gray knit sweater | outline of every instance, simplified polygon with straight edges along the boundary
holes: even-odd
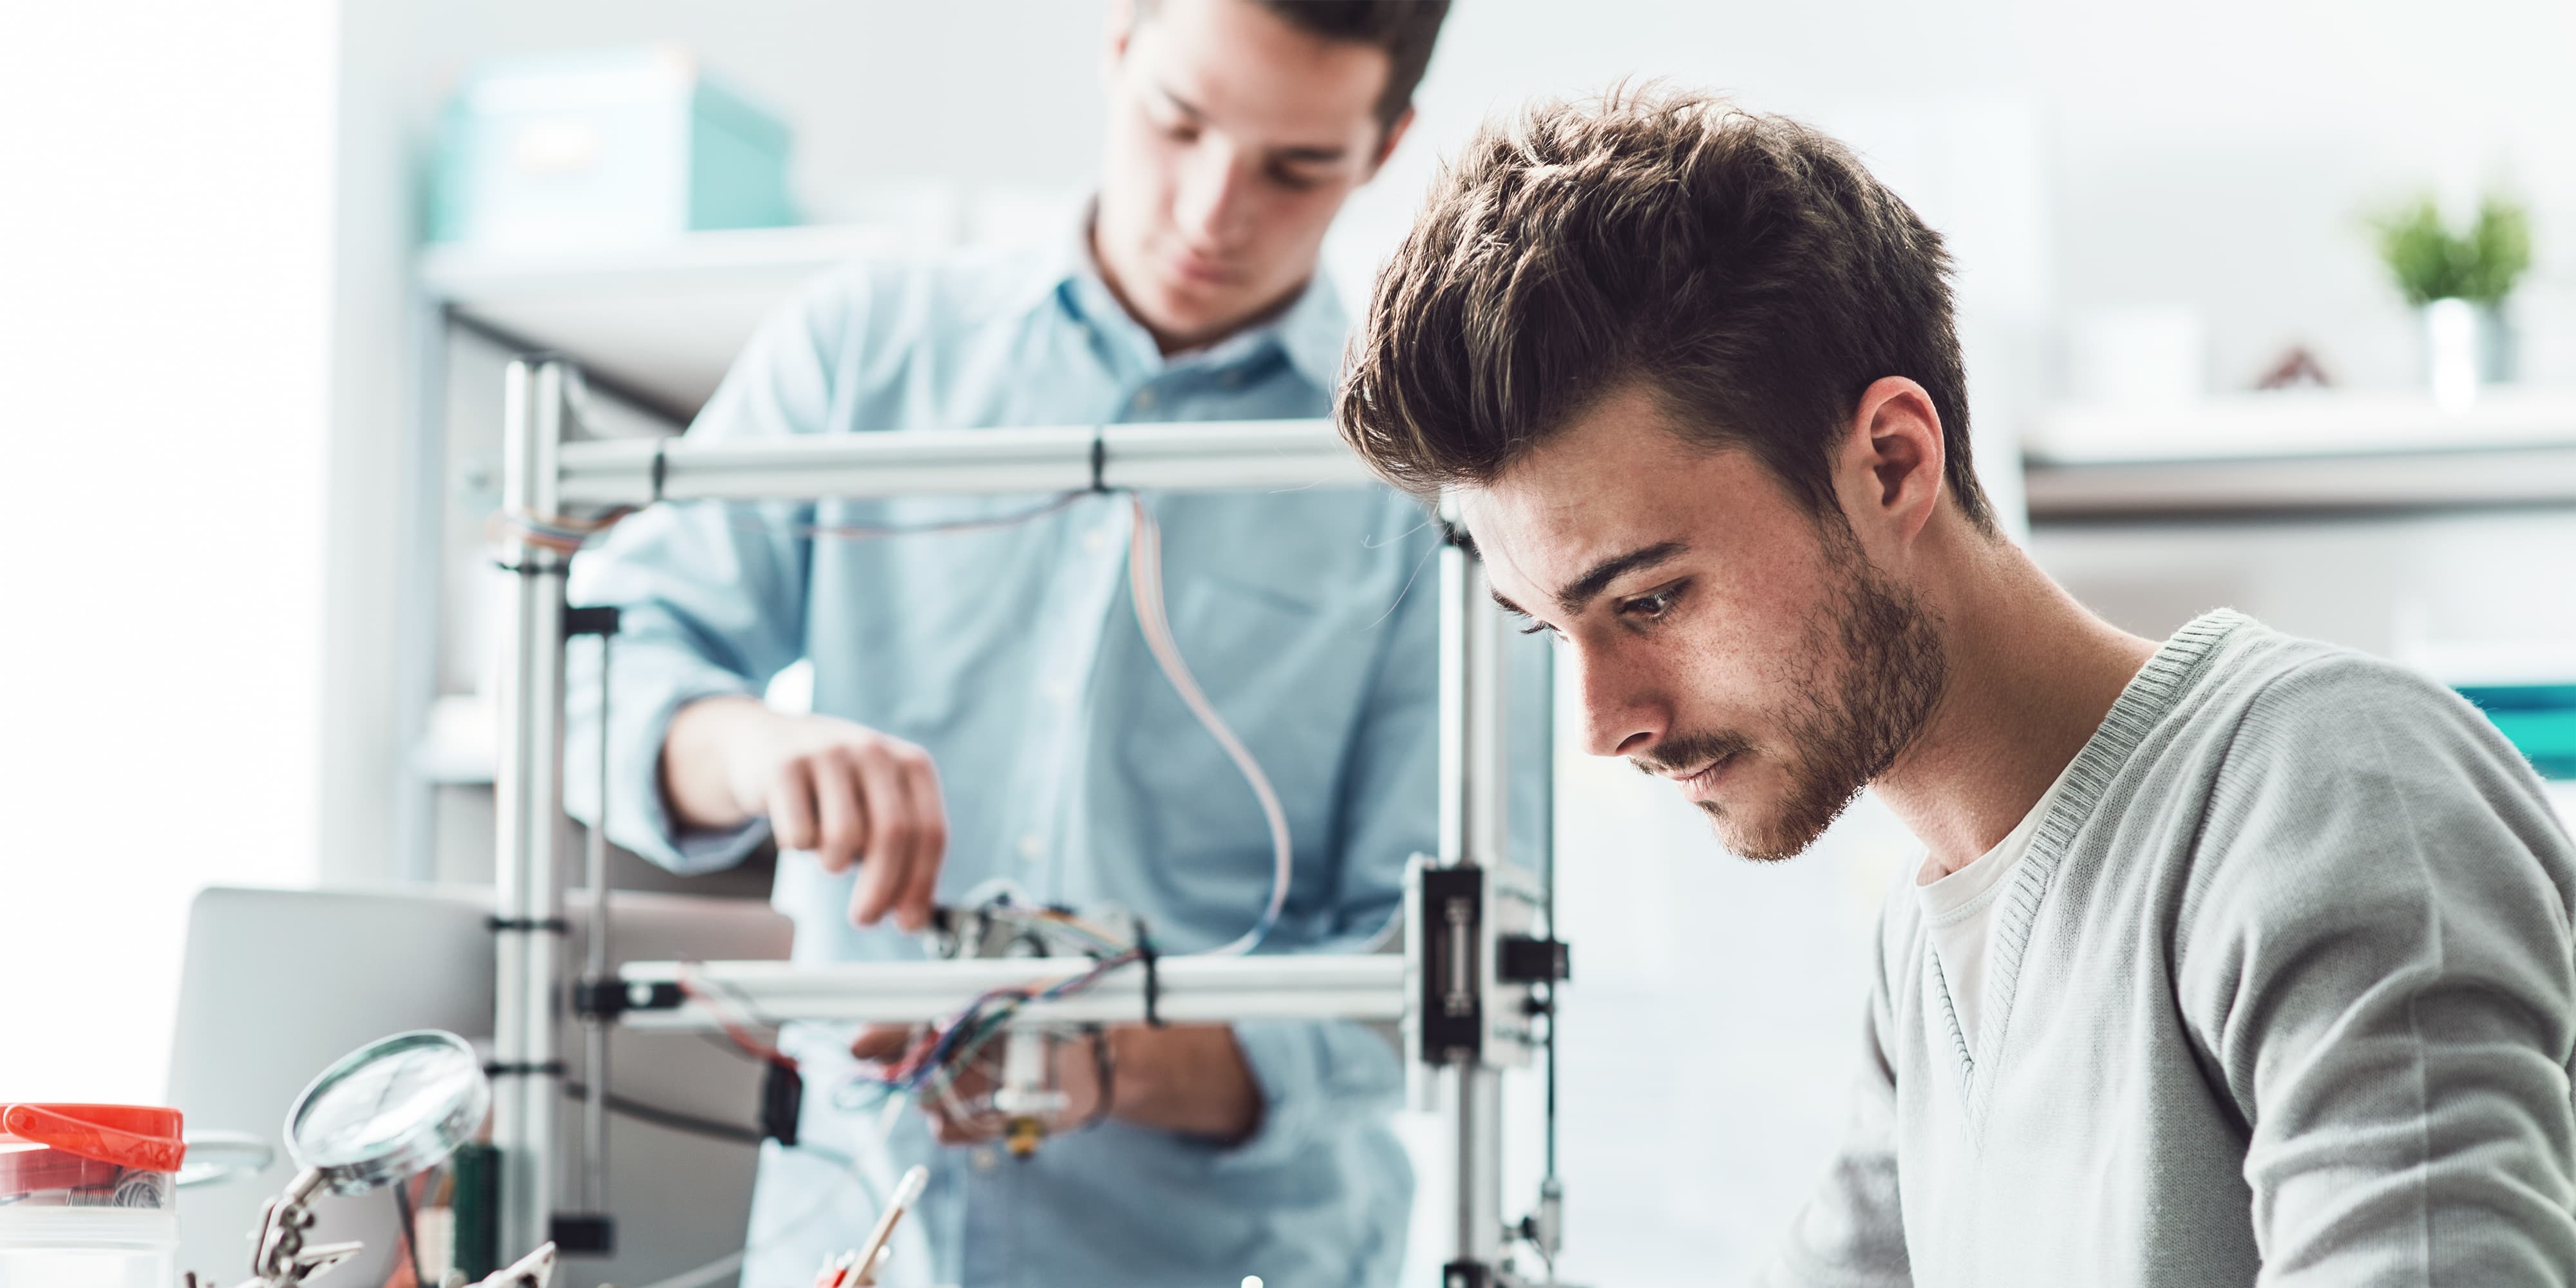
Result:
[[[2576,1280],[2576,1100],[2571,1100],[2571,1048],[2576,1048],[2576,852],[2527,765],[2471,706],[2411,672],[2215,612],[2184,627],[2133,680],[2079,756],[1997,912],[1973,1061],[1908,889],[1884,905],[1861,1081],[1849,1139],[1765,1281],[1785,1285],[2565,1284]]]

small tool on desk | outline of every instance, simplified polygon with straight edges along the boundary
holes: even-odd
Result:
[[[904,1174],[888,1201],[868,1239],[860,1248],[828,1262],[818,1274],[814,1288],[865,1288],[876,1283],[876,1275],[887,1255],[893,1231],[907,1209],[924,1191],[928,1177],[927,1168],[916,1165]]]

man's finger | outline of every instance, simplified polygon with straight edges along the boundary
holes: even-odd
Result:
[[[877,1024],[863,1027],[852,1040],[850,1051],[855,1058],[881,1062],[896,1059],[910,1046],[915,1030],[909,1026]]]
[[[872,925],[882,918],[910,876],[914,822],[910,797],[883,748],[877,748],[853,756],[867,815],[862,870],[852,900],[852,920],[860,926]]]
[[[948,840],[948,828],[940,779],[929,755],[922,754],[908,767],[904,779],[919,825],[918,855],[908,870],[908,877],[895,902],[899,923],[908,931],[919,931],[930,919]]]
[[[846,767],[837,760],[825,760],[813,769],[813,793],[817,808],[819,839],[813,848],[826,872],[837,874],[848,870],[859,858],[864,839],[866,813],[856,785]]]
[[[775,837],[783,849],[812,850],[819,840],[813,807],[810,771],[801,762],[791,761],[780,767],[769,788],[767,806]]]

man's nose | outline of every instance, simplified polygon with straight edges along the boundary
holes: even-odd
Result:
[[[1238,242],[1246,216],[1248,189],[1253,178],[1236,150],[1211,140],[1195,150],[1187,162],[1177,196],[1175,216],[1183,234],[1200,246],[1229,247]]]
[[[1644,677],[1612,657],[1576,644],[1566,647],[1575,671],[1582,712],[1584,750],[1595,756],[1635,756],[1645,753],[1665,737],[1669,724],[1665,704],[1650,697],[1652,686],[1643,683]]]

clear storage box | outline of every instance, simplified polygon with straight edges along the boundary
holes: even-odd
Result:
[[[0,1104],[0,1288],[170,1288],[176,1281],[178,1232],[174,1179],[185,1152],[179,1111],[165,1108],[75,1104]]]

